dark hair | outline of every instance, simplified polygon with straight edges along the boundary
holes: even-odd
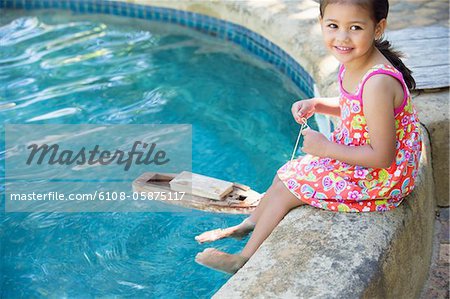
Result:
[[[374,20],[376,24],[382,20],[387,18],[389,9],[389,4],[388,0],[320,0],[320,16],[323,17],[326,6],[330,4],[339,3],[350,3],[358,5],[366,9],[371,13]],[[406,84],[410,90],[415,89],[416,85],[415,81],[411,74],[412,74],[411,70],[407,68],[400,58],[404,56],[402,53],[393,49],[390,42],[381,38],[379,40],[375,40],[375,46],[397,70],[398,69],[402,74]]]

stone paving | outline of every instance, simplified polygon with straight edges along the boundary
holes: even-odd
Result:
[[[388,18],[388,26],[389,30],[396,30],[411,27],[420,27],[434,25],[438,25],[449,26],[449,0],[432,0],[434,1],[426,0],[390,0],[389,2],[390,6]],[[318,0],[314,0],[315,2],[319,2]]]
[[[436,213],[435,233],[434,237],[432,262],[428,280],[425,284],[420,299],[449,298],[449,251],[450,247],[449,228],[449,208],[440,208]]]
[[[440,25],[449,26],[449,4],[448,0],[435,0],[431,1],[427,0],[390,0],[390,10],[388,18],[388,26],[390,30],[394,30],[412,27],[420,27],[434,25]]]

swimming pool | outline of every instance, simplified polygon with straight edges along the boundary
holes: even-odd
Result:
[[[101,15],[83,15],[57,10],[22,11],[0,10],[2,44],[0,56],[1,97],[0,116],[4,123],[38,123],[42,124],[83,123],[102,124],[189,123],[193,124],[193,171],[249,185],[261,192],[269,185],[277,168],[290,157],[298,129],[289,112],[292,101],[309,92],[301,90],[275,67],[257,58],[234,44],[177,25]],[[144,297],[209,297],[230,277],[196,265],[192,258],[207,245],[198,245],[192,237],[207,229],[226,226],[240,221],[244,217],[195,212],[189,214],[127,213],[85,213],[63,214],[39,213],[31,214],[7,213],[2,215],[2,297],[79,297],[88,298],[97,296]],[[232,240],[223,240],[215,243],[217,247],[228,252],[240,251],[243,243]],[[2,173],[4,177],[4,147],[2,143]]]

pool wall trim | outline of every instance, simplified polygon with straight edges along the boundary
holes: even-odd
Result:
[[[215,294],[213,298],[264,298],[271,297],[304,298],[315,297],[338,298],[416,298],[426,278],[431,256],[431,242],[433,227],[435,199],[430,152],[430,142],[423,128],[423,151],[416,189],[399,208],[391,212],[360,215],[326,212],[310,207],[295,209],[287,215],[244,267],[236,274]],[[317,88],[323,96],[335,96],[338,89],[336,84],[337,62],[327,54],[322,44],[319,27],[317,23],[318,3],[312,0],[286,1],[186,1],[137,1],[126,1],[136,4],[170,8],[198,13],[237,24],[259,34],[282,49],[309,73],[317,84]],[[0,4],[13,1],[0,0]],[[35,3],[41,0],[25,1]]]

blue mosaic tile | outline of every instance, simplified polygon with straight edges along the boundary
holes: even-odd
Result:
[[[188,20],[187,25],[187,26],[192,28],[195,27],[195,23],[191,20]]]
[[[62,1],[53,0],[52,5],[53,8],[56,9],[61,9],[61,2],[64,2]]]
[[[202,27],[203,29],[202,24],[201,22],[195,22],[195,25],[194,25],[197,30],[202,31]]]
[[[179,23],[179,19],[174,15],[171,16],[170,14],[168,17],[168,21],[171,23],[177,24]]]
[[[187,26],[188,22],[187,24],[186,20],[182,19],[180,19],[179,24],[183,26]]]
[[[98,4],[94,5],[93,12],[96,13],[102,13],[103,9],[102,5],[100,4],[102,3],[96,3]]]
[[[2,6],[0,7],[8,8],[12,8],[12,6],[11,6],[13,1],[4,0],[0,2],[3,4],[1,4]]]
[[[148,20],[151,20],[151,11],[147,8],[145,9],[144,10],[144,18]]]
[[[127,17],[136,18],[137,16],[137,12],[135,8],[136,7],[131,7],[133,8],[128,8],[128,12]]]
[[[88,12],[87,7],[87,3],[83,1],[79,3],[79,12],[84,13]]]
[[[18,5],[22,7],[22,9],[32,9],[32,3],[28,1],[10,1],[12,6],[10,6],[16,8],[16,5]]]
[[[162,8],[153,6],[151,6],[149,7],[151,11],[160,13],[164,10]]]
[[[131,5],[129,4],[127,5],[123,8],[122,8],[125,12],[124,16],[127,17],[131,17],[136,15],[136,7],[135,5]]]
[[[145,10],[141,5],[137,10],[137,17],[141,19],[145,18]]]
[[[122,5],[122,3],[120,3],[119,6],[119,15],[122,16],[126,17],[128,15],[128,11],[126,5]]]
[[[94,7],[94,3],[89,2],[85,5],[87,6],[85,7],[87,12],[89,13],[93,13],[95,12]]]
[[[109,13],[113,14],[114,15],[119,15],[119,8],[117,3],[115,2],[111,3],[109,6],[105,6],[108,7]]]
[[[160,12],[160,18],[162,22],[168,22],[169,20],[169,14],[165,11],[164,10]]]
[[[49,3],[49,8],[54,9],[59,9],[60,7],[58,1],[50,0]]]
[[[22,2],[24,8],[27,9],[32,9],[32,5],[31,1],[24,1],[26,2]],[[12,6],[12,4],[13,4],[13,1],[6,1],[7,3],[10,2]],[[11,7],[11,6],[7,6],[8,8]]]
[[[102,6],[102,9],[103,13],[107,14],[111,14],[112,12],[112,11],[110,6]]]
[[[68,4],[69,9],[73,11],[78,11],[78,8],[75,2],[69,1]]]
[[[160,12],[156,11],[154,11],[153,14],[155,20],[161,20],[162,17]]]

